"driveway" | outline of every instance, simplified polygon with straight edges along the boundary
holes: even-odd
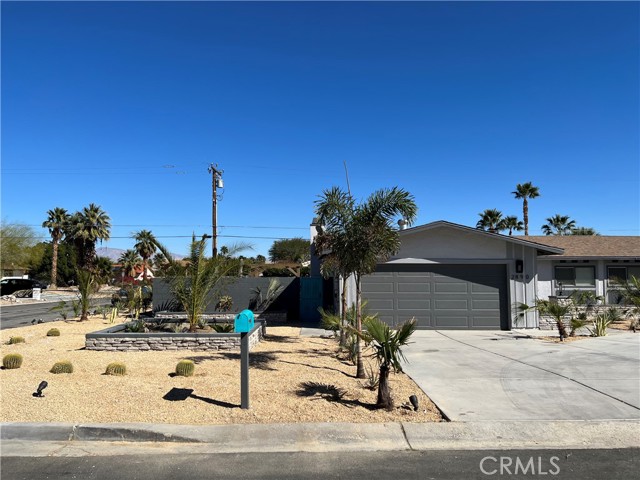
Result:
[[[404,350],[408,363],[404,369],[452,421],[533,420],[607,420],[640,419],[640,335],[614,331],[606,337],[591,338],[558,344],[530,338],[516,332],[498,331],[429,331],[421,330],[414,333],[411,344]]]

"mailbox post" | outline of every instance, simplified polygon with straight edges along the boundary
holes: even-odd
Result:
[[[234,324],[234,333],[240,333],[241,343],[240,342],[241,355],[241,409],[250,409],[249,394],[249,332],[253,329],[255,322],[255,318],[253,312],[250,310],[244,310],[235,317]]]

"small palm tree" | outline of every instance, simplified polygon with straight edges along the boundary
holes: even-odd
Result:
[[[528,227],[529,223],[528,208],[528,199],[532,199],[539,196],[539,188],[535,186],[530,182],[528,182],[521,184],[517,184],[516,190],[512,192],[516,199],[523,199],[523,213],[524,227],[525,235],[529,235],[529,231]]]
[[[568,323],[573,318],[572,314],[575,306],[569,303],[565,304],[561,304],[547,300],[537,300],[534,305],[529,306],[529,305],[523,303],[519,304],[517,309],[518,313],[518,317],[522,317],[525,313],[538,310],[539,315],[550,318],[554,320],[561,340],[569,336],[565,324],[565,318],[569,316]]]
[[[122,253],[119,258],[118,261],[121,265],[122,270],[125,276],[134,277],[137,267],[142,264],[142,259],[135,250],[129,249]]]
[[[58,245],[63,237],[69,219],[69,215],[66,209],[57,207],[52,210],[48,210],[47,215],[47,219],[41,226],[48,229],[52,239],[52,245],[53,253],[52,257],[51,284],[51,288],[56,288],[57,284]]]
[[[567,235],[571,234],[572,230],[575,229],[576,223],[573,219],[572,221],[569,216],[565,216],[557,214],[552,217],[547,218],[547,223],[541,227],[544,234],[548,236],[554,235],[558,236]]]
[[[521,231],[524,229],[523,222],[518,220],[517,216],[508,216],[503,219],[502,226],[503,228],[509,231],[508,235],[511,236],[513,231]]]
[[[481,213],[479,213],[480,219],[476,224],[476,228],[486,230],[492,233],[497,233],[501,230],[507,229],[504,225],[504,219],[501,212],[496,209],[487,209]]]
[[[401,348],[407,345],[410,338],[416,328],[416,322],[415,318],[404,323],[394,330],[376,316],[369,316],[363,322],[365,330],[361,332],[354,330],[355,334],[373,348],[375,357],[380,367],[377,401],[376,405],[380,408],[393,409],[394,404],[389,387],[389,374],[392,369],[396,372],[402,372],[401,361],[405,360]]]
[[[142,259],[143,273],[143,282],[147,284],[147,271],[149,264],[149,260],[156,251],[157,249],[155,244],[156,240],[151,231],[146,230],[142,230],[133,234],[133,237],[136,242],[134,246],[135,249]]]
[[[571,230],[570,235],[575,235],[594,236],[599,236],[600,234],[594,229],[590,227],[576,227]]]
[[[88,320],[88,313],[90,309],[92,296],[97,291],[96,287],[94,274],[90,270],[82,269],[77,270],[78,286],[78,296],[81,313],[80,321]]]

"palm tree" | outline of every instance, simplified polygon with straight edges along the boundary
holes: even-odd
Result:
[[[134,277],[136,272],[136,268],[142,264],[142,260],[137,251],[130,249],[122,253],[119,258],[118,261],[121,265],[122,270],[125,276]]]
[[[528,210],[528,200],[529,198],[533,199],[539,196],[539,188],[534,186],[533,186],[531,182],[527,182],[523,184],[517,184],[516,190],[512,192],[516,199],[523,199],[523,214],[525,235],[529,235],[529,231],[528,227],[529,223]]]
[[[73,238],[74,242],[79,253],[80,267],[93,269],[96,256],[95,247],[97,241],[109,240],[110,236],[110,227],[111,229],[110,217],[97,205],[92,203],[87,207],[83,208],[83,210],[75,213],[70,217],[67,231],[67,235]]]
[[[596,230],[590,227],[576,227],[571,230],[570,235],[596,236],[600,235]]]
[[[476,224],[476,228],[480,229],[487,230],[492,233],[497,233],[501,230],[505,229],[504,223],[504,219],[502,216],[502,212],[496,209],[487,209],[483,212],[479,213],[480,219]]]
[[[355,303],[356,307],[356,330],[362,333],[362,311],[361,282],[363,276],[374,272],[378,263],[386,261],[391,255],[398,251],[400,244],[398,229],[391,222],[400,215],[410,225],[416,217],[417,207],[412,195],[397,187],[375,191],[363,204],[356,205],[351,195],[334,186],[333,190],[326,190],[316,203],[316,213],[324,227],[319,236],[324,236],[320,243],[332,253],[341,273],[354,276],[356,289]],[[356,349],[357,379],[366,377],[362,358],[361,340],[358,337]]]
[[[548,236],[554,235],[558,236],[571,234],[576,225],[575,221],[570,219],[570,217],[557,214],[552,217],[547,218],[547,223],[541,227],[544,234]]]
[[[546,300],[536,300],[535,304],[531,306],[524,304],[519,304],[517,308],[518,313],[518,317],[522,317],[527,312],[537,310],[540,315],[544,317],[548,317],[554,320],[561,340],[568,337],[564,318],[569,317],[568,322],[569,324],[573,318],[573,314],[574,307],[571,303],[562,304]]]
[[[147,284],[147,271],[149,264],[149,260],[157,249],[155,244],[156,240],[151,231],[146,230],[142,230],[134,234],[133,237],[136,242],[134,246],[135,249],[142,259],[143,271],[143,282]]]
[[[229,248],[230,257],[217,256],[212,258],[205,258],[207,235],[198,240],[192,238],[189,256],[185,267],[182,262],[175,260],[166,247],[155,240],[156,246],[166,259],[168,264],[166,277],[170,284],[172,293],[185,310],[190,326],[190,331],[195,331],[202,315],[210,302],[215,296],[210,293],[222,279],[233,271],[237,271],[240,260],[231,256],[246,248],[250,248],[247,244]]]
[[[60,242],[64,235],[65,230],[69,217],[67,210],[59,207],[57,207],[52,210],[48,210],[47,215],[47,219],[41,226],[48,229],[52,239],[52,243],[53,253],[52,257],[51,284],[51,288],[56,288],[57,284],[58,249]]]
[[[503,219],[502,225],[504,229],[508,229],[509,231],[508,235],[511,236],[514,229],[516,231],[521,231],[524,229],[523,222],[518,220],[517,216],[508,216]]]
[[[91,304],[92,295],[97,291],[96,287],[94,274],[90,270],[82,269],[78,269],[77,273],[78,283],[78,295],[81,311],[80,321],[88,320],[88,314]]]
[[[377,401],[376,405],[380,408],[393,409],[394,404],[389,387],[389,374],[392,368],[395,372],[402,372],[401,362],[404,358],[401,347],[407,345],[410,337],[416,329],[416,320],[414,318],[400,325],[397,329],[393,330],[384,322],[377,318],[377,316],[369,316],[364,320],[365,332],[354,332],[374,349],[374,354],[380,366]]]

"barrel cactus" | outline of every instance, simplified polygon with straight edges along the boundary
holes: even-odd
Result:
[[[46,336],[60,336],[60,332],[59,329],[55,328],[51,328],[48,332],[47,330]]]
[[[193,376],[195,368],[194,362],[190,360],[181,360],[176,366],[175,373],[179,376],[184,376],[186,377]]]
[[[124,363],[118,362],[113,362],[109,364],[108,363],[105,374],[107,375],[122,376],[126,374],[126,366]]]
[[[50,371],[50,373],[56,374],[65,373],[69,373],[69,374],[73,372],[73,366],[71,362],[69,361],[59,361],[61,362],[56,362],[53,366]]]
[[[3,360],[3,365],[5,369],[16,369],[21,367],[23,359],[22,355],[15,353],[4,355]]]
[[[24,337],[18,336],[14,336],[16,337],[10,337],[8,344],[12,344],[25,343],[25,341]]]

